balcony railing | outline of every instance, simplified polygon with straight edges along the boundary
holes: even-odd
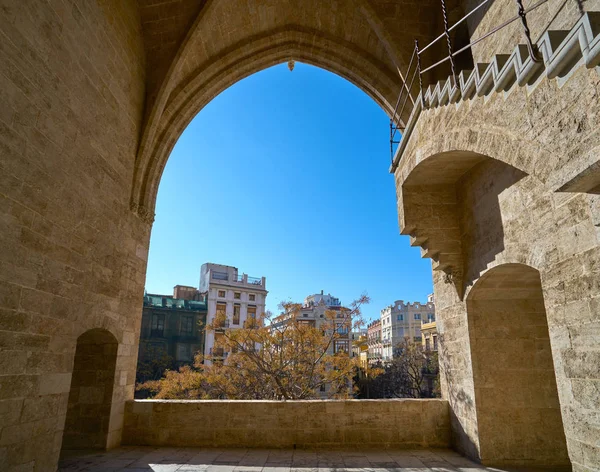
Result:
[[[262,285],[262,278],[260,278],[248,276],[245,274],[241,274],[243,275],[236,275],[233,280],[234,282],[239,283],[243,283],[253,285]]]
[[[222,320],[224,321],[216,322],[214,324],[214,329],[218,331],[229,328],[230,326],[230,321],[228,320]]]
[[[426,108],[424,94],[423,75],[441,65],[448,62],[451,70],[451,91],[449,89],[450,103],[454,103],[460,99],[461,89],[457,79],[457,71],[455,65],[455,57],[462,53],[516,21],[520,20],[523,29],[523,33],[529,56],[533,62],[538,63],[542,62],[537,46],[532,42],[529,28],[527,22],[527,14],[545,4],[549,0],[539,0],[527,8],[523,7],[523,0],[515,0],[516,15],[455,51],[451,39],[450,32],[492,0],[484,0],[451,26],[448,24],[445,0],[440,0],[444,27],[444,32],[422,48],[416,38],[415,45],[406,73],[402,75],[403,84],[392,114],[389,125],[390,133],[390,141],[391,173],[395,171],[401,154],[421,112]],[[448,55],[434,63],[429,65],[423,64],[423,53],[432,46],[445,38],[447,45]],[[581,15],[585,14],[582,0],[576,0]],[[563,7],[566,2],[571,0],[564,0]],[[414,84],[417,79],[419,84]]]

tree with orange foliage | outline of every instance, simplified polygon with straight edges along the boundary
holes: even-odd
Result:
[[[216,332],[214,352],[219,352],[220,356],[210,356],[205,359],[200,354],[196,356],[194,365],[182,367],[177,371],[167,371],[162,380],[147,382],[138,387],[155,392],[155,398],[174,399],[276,399],[281,400],[326,398],[349,398],[352,394],[352,379],[358,367],[358,358],[352,358],[349,352],[335,352],[334,346],[336,341],[348,337],[348,333],[362,325],[361,308],[370,299],[364,294],[347,308],[325,309],[323,318],[315,326],[299,322],[302,306],[295,303],[285,303],[281,305],[284,314],[274,319],[268,312],[255,319],[250,317],[242,328],[224,330],[225,320],[224,315],[217,316],[205,329]],[[326,393],[322,393],[325,386]]]

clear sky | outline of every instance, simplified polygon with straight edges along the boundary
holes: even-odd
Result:
[[[147,292],[171,294],[175,284],[198,286],[201,263],[212,262],[235,266],[243,273],[256,277],[267,276],[267,308],[275,312],[281,300],[302,301],[305,296],[324,290],[348,303],[365,292],[373,299],[363,312],[366,319],[379,318],[379,310],[399,299],[424,302],[432,289],[431,266],[429,259],[421,259],[419,249],[410,247],[408,237],[399,235],[394,181],[389,169],[389,119],[380,107],[367,95],[351,83],[329,72],[297,62],[293,73],[283,64],[265,70],[237,83],[218,96],[197,115],[179,139],[169,159],[160,184],[151,241],[146,286]]]

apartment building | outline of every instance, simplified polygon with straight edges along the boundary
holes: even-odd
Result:
[[[382,361],[383,355],[383,348],[381,340],[381,319],[377,319],[368,324],[367,328],[368,358],[369,364],[377,363]]]
[[[435,305],[432,299],[425,303],[416,302],[412,303],[406,303],[402,300],[398,300],[381,310],[380,315],[381,324],[382,356],[384,362],[390,361],[398,352],[398,345],[406,338],[412,341],[420,343],[422,342],[421,326],[423,321],[430,322],[435,320]]]
[[[199,292],[206,297],[207,309],[207,323],[212,323],[217,315],[224,315],[225,319],[222,328],[228,328],[233,329],[243,327],[246,319],[260,317],[265,311],[266,298],[268,293],[266,289],[266,280],[264,276],[259,278],[251,277],[244,273],[240,274],[236,267],[211,263],[204,263],[201,268]],[[215,347],[215,343],[222,334],[220,330],[206,332],[205,347],[204,351],[205,355],[215,358],[224,358],[229,354],[219,347]]]
[[[368,368],[368,347],[367,329],[361,329],[360,331],[356,331],[352,333],[352,357],[359,359],[360,366],[363,370]]]
[[[173,295],[145,294],[143,304],[138,360],[138,367],[145,362],[156,360],[156,356],[163,355],[171,357],[174,363],[170,368],[175,368],[193,362],[195,353],[204,351],[204,332],[201,326],[206,322],[207,307],[205,301],[199,299],[197,291],[180,291],[176,285]]]
[[[295,314],[288,313],[284,313],[273,319],[272,327],[276,328],[292,321],[303,324],[306,324],[317,328],[321,328],[323,324],[329,321],[326,315],[327,310],[336,312],[337,325],[336,330],[339,336],[333,341],[327,352],[329,354],[344,353],[349,356],[351,355],[352,343],[352,338],[351,327],[347,326],[346,320],[344,319],[343,308],[340,299],[322,291],[318,294],[314,294],[306,297],[299,312]],[[323,385],[319,393],[322,398],[328,398],[329,386]]]

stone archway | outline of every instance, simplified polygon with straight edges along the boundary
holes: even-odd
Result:
[[[108,445],[108,440],[111,412],[113,405],[113,391],[117,360],[118,343],[116,339],[109,331],[102,329],[92,329],[82,334],[77,340],[70,391],[69,394],[65,426],[63,435],[62,450],[79,449],[106,449]]]
[[[136,161],[131,200],[132,208],[139,216],[153,215],[156,197],[163,169],[178,138],[196,114],[214,98],[229,87],[241,80],[257,72],[292,59],[315,66],[336,74],[352,83],[368,95],[387,113],[391,116],[402,83],[397,73],[381,60],[372,56],[352,43],[342,41],[334,36],[298,25],[288,25],[284,28],[279,28],[249,37],[227,49],[222,54],[193,69],[169,94],[159,111],[157,103],[146,124]]]
[[[559,401],[549,333],[539,271],[523,264],[504,264],[489,270],[476,283],[467,297],[467,308],[480,458],[484,464],[550,466],[555,470],[570,468]]]

